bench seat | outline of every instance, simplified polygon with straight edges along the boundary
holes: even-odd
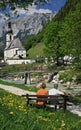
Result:
[[[64,96],[58,95],[35,95],[37,94],[32,95],[26,94],[27,95],[22,95],[22,98],[23,96],[26,100],[27,104],[27,106],[30,105],[36,104],[37,106],[36,102],[39,101],[46,101],[47,103],[42,106],[45,107],[51,107],[49,108],[54,107],[55,111],[56,110],[59,108],[64,108],[62,109],[66,110],[67,104],[67,97],[65,94]],[[37,105],[40,106],[42,105]]]

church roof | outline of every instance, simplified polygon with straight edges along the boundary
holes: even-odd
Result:
[[[10,45],[5,48],[6,50],[9,49],[19,48],[20,49],[24,49],[24,47],[23,47],[21,42],[19,38],[14,39],[10,44],[8,44]]]

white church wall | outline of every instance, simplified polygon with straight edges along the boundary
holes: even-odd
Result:
[[[11,58],[11,60],[7,60],[6,63],[10,65],[15,64],[26,64],[31,63],[29,64],[34,63],[35,63],[35,60],[27,59],[20,59],[22,60],[18,59],[20,60],[16,59],[12,60]]]
[[[4,51],[4,61],[9,64],[20,64],[25,63],[23,64],[32,63],[32,60],[23,60],[26,59],[26,50],[22,47],[21,43],[22,44],[20,40],[17,38],[18,39],[14,39],[13,31],[11,26],[11,22],[10,20],[7,24],[6,39],[6,47]],[[21,59],[22,58],[24,59]]]
[[[14,49],[6,50],[4,52],[4,60],[12,58],[17,55],[20,55],[24,58],[26,58],[26,51],[24,50],[20,50],[17,48],[12,48]]]
[[[17,48],[13,48],[15,49],[5,50],[4,53],[4,59],[12,58],[15,54],[16,56],[16,52]]]
[[[24,50],[19,50],[18,49],[17,54],[23,56],[21,57],[26,58],[26,51]]]

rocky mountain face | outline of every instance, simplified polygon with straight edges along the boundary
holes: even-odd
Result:
[[[20,38],[21,41],[23,42],[27,36],[34,35],[35,35],[40,32],[45,24],[55,16],[55,13],[49,13],[43,14],[35,13],[32,15],[30,15],[26,17],[18,18],[14,18],[10,19],[12,27],[13,33],[14,36]],[[8,20],[7,20],[4,25],[3,28],[0,29],[0,41],[3,42],[1,41],[3,38],[3,36],[5,36],[7,28],[7,24]]]

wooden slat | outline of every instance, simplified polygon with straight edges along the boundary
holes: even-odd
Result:
[[[66,110],[67,98],[67,96],[65,94],[64,96],[58,95],[31,95],[25,94],[27,95],[21,95],[27,99],[27,105],[30,104],[30,101],[50,101],[54,102],[56,101],[60,103],[57,103],[58,104],[63,104],[63,109]],[[57,108],[56,104],[55,102],[55,107]],[[60,101],[61,102],[59,102],[59,101]]]

